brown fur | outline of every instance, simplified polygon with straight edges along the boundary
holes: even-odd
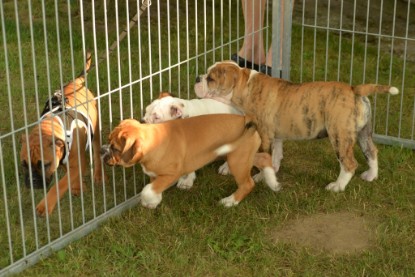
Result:
[[[289,140],[312,139],[328,136],[345,171],[354,173],[357,166],[353,153],[353,147],[357,139],[367,159],[377,160],[377,150],[371,138],[370,105],[369,101],[365,96],[375,93],[398,93],[397,89],[392,87],[372,84],[366,84],[353,87],[345,83],[337,82],[315,82],[295,84],[285,80],[254,72],[249,69],[242,68],[231,62],[218,62],[208,69],[207,75],[199,76],[200,82],[195,84],[195,92],[200,97],[221,97],[235,105],[256,121],[262,142],[262,150],[269,152],[271,143],[275,139]]]
[[[48,115],[36,126],[32,129],[28,138],[24,136],[21,138],[22,145],[20,156],[21,161],[26,171],[26,178],[29,179],[29,165],[31,168],[32,176],[39,176],[41,182],[45,179],[47,184],[53,177],[55,172],[60,165],[60,161],[64,155],[65,151],[65,137],[64,132],[58,122],[56,115]],[[85,148],[87,141],[87,135],[85,127],[74,128],[73,143],[69,155],[68,165],[62,165],[63,169],[67,172],[58,182],[51,187],[45,198],[42,199],[36,208],[37,214],[43,217],[46,213],[50,215],[54,209],[58,200],[64,195],[68,188],[70,182],[72,195],[79,195],[83,187],[82,178],[86,171],[86,155]],[[99,126],[99,121],[96,102],[91,91],[84,86],[85,78],[84,73],[80,76],[65,86],[63,95],[67,100],[67,106],[73,107],[77,106],[77,110],[89,115],[94,129],[94,136],[92,141],[94,162],[94,179],[96,183],[101,183],[102,179],[101,162],[99,154],[100,141]],[[90,68],[91,62],[91,58],[89,54],[86,66],[86,72]],[[42,165],[51,165],[45,167],[45,174],[43,178]],[[68,173],[71,177],[68,181]],[[78,145],[80,148],[78,152]]]
[[[227,156],[230,169],[238,185],[237,191],[233,194],[235,199],[239,202],[253,189],[254,185],[250,172],[255,160],[257,167],[272,166],[270,155],[265,153],[256,159],[255,156],[260,144],[259,134],[252,128],[246,129],[247,122],[245,117],[237,115],[203,115],[179,120],[175,120],[157,124],[142,124],[132,119],[122,121],[109,135],[110,146],[105,146],[107,150],[102,150],[103,159],[109,165],[121,165],[125,167],[140,163],[149,176],[153,176],[151,182],[155,193],[160,194],[177,181],[183,175],[194,171],[217,158],[218,154],[215,150],[226,144],[231,144],[235,148]]]

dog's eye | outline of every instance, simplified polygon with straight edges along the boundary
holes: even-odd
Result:
[[[208,75],[206,79],[207,82],[210,82],[215,80],[213,79]]]
[[[46,171],[51,165],[51,162],[43,163],[41,162],[43,161],[38,161],[37,166],[38,169],[41,169],[42,167],[42,163]]]
[[[21,165],[22,167],[27,169],[28,167],[28,163],[26,161],[22,161]]]

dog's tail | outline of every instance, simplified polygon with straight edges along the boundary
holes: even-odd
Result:
[[[390,93],[391,95],[395,95],[399,93],[399,92],[398,88],[391,86],[372,84],[361,84],[363,85],[358,85],[354,87],[353,88],[354,93],[357,95],[363,96],[367,96],[376,93]]]
[[[245,124],[245,129],[242,135],[235,141],[231,143],[223,145],[216,149],[215,152],[217,156],[222,156],[226,155],[231,152],[232,152],[241,145],[244,141],[244,139],[251,136],[256,132],[257,126],[253,121],[249,120],[247,120]]]
[[[79,78],[83,78],[83,80],[89,71],[90,71],[92,63],[92,55],[90,51],[87,51],[86,56],[85,67],[82,71],[77,77],[77,79]]]

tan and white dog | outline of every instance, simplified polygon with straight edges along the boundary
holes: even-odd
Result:
[[[339,82],[315,82],[295,84],[285,80],[271,77],[246,68],[240,68],[237,64],[230,61],[216,63],[209,68],[207,74],[196,77],[195,91],[198,97],[206,98],[211,97],[222,97],[223,101],[236,105],[247,115],[252,117],[257,126],[262,142],[262,151],[268,152],[273,140],[295,140],[328,137],[335,151],[340,164],[340,173],[336,181],[327,185],[326,189],[333,191],[343,191],[353,176],[357,165],[353,151],[356,139],[368,163],[369,169],[360,176],[367,181],[372,181],[378,177],[378,168],[377,149],[372,140],[371,113],[370,101],[367,96],[374,93],[388,93],[394,95],[400,91],[395,87],[372,84],[365,84],[354,86]]]
[[[106,178],[105,172],[101,171],[101,161],[99,152],[100,144],[98,106],[93,94],[85,85],[86,75],[91,67],[92,56],[88,51],[85,69],[78,77],[64,86],[62,91],[55,92],[54,97],[47,102],[38,125],[31,130],[29,136],[22,136],[20,158],[25,176],[26,187],[43,188],[49,185],[59,167],[67,172],[59,181],[52,186],[47,194],[36,207],[37,214],[41,216],[50,215],[58,202],[69,188],[73,195],[79,195],[84,188],[83,177],[87,172],[87,154],[86,149],[92,145],[93,149],[94,171],[94,180],[96,184],[101,184]]]
[[[191,99],[189,100],[173,97],[171,93],[167,92],[161,92],[158,99],[156,99],[146,107],[146,112],[143,118],[144,122],[154,124],[176,119],[180,119],[202,115],[213,114],[235,114],[242,115],[242,113],[232,106],[216,100],[217,99]],[[196,172],[192,172],[187,175],[181,177],[177,183],[177,187],[181,189],[190,189],[193,185],[196,176]],[[223,175],[227,175],[230,173],[227,161],[219,167],[219,173]]]
[[[228,164],[238,186],[237,190],[231,195],[219,201],[227,207],[236,205],[251,192],[255,184],[250,174],[253,165],[263,170],[267,184],[273,191],[278,191],[280,187],[273,169],[270,155],[266,153],[257,153],[261,140],[254,126],[246,117],[238,115],[203,115],[179,120],[174,120],[157,124],[141,124],[133,119],[124,120],[109,134],[109,144],[101,147],[101,156],[105,163],[112,166],[117,165],[129,167],[137,163],[141,164],[144,173],[150,176],[151,183],[145,186],[141,193],[141,205],[150,208],[156,208],[162,199],[162,192],[171,186],[182,176],[198,169],[222,155],[227,155]]]

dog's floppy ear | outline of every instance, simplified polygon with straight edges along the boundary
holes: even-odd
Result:
[[[169,92],[165,91],[161,91],[163,92],[160,92],[158,99],[164,98],[165,97],[172,96],[173,98],[173,95]]]
[[[172,104],[170,107],[170,113],[171,117],[175,119],[184,117],[183,116],[183,111],[184,105],[182,104]]]
[[[126,133],[120,133],[120,136],[123,141],[124,139],[124,147],[121,153],[121,158],[124,162],[129,163],[133,162],[135,163],[139,161],[141,159],[142,155],[141,143],[139,138],[130,136]]]

